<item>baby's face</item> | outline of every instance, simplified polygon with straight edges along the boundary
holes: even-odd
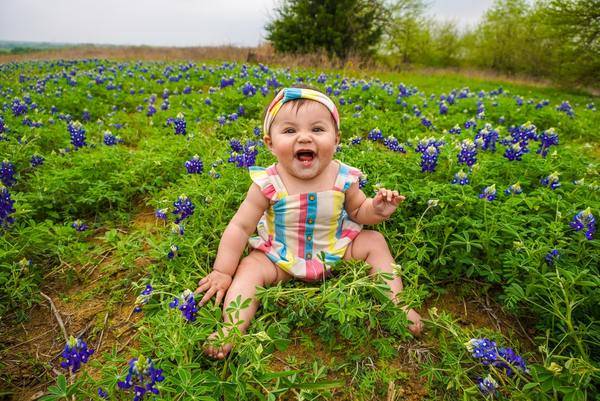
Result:
[[[264,137],[265,143],[278,160],[278,167],[284,168],[291,175],[300,179],[312,179],[319,176],[329,166],[339,142],[339,135],[336,131],[336,127],[330,112],[324,105],[315,101],[308,101],[301,108],[293,107],[293,101],[284,104],[274,119],[269,131],[270,135]]]

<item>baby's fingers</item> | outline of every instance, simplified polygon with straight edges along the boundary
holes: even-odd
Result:
[[[212,287],[208,289],[206,293],[201,300],[200,299],[199,305],[202,306],[211,298],[214,296],[217,291],[218,290],[214,287]]]
[[[220,305],[224,297],[226,292],[223,290],[218,290],[216,294],[216,304],[219,305]]]
[[[203,280],[200,280],[198,288],[193,292],[197,294],[205,291],[211,287],[211,283],[210,282],[206,282],[202,283]]]

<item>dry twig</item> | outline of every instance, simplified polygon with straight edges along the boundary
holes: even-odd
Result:
[[[59,312],[51,298],[42,292],[39,293],[43,297],[50,303],[51,309],[60,327],[66,342],[69,340],[63,321]]]

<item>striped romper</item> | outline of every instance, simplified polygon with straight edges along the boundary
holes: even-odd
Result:
[[[333,189],[320,192],[311,192],[292,195],[288,195],[274,164],[266,168],[253,166],[248,168],[252,181],[258,185],[263,193],[270,201],[270,206],[265,212],[257,226],[257,235],[249,239],[250,246],[265,253],[272,262],[294,277],[307,281],[324,279],[330,272],[331,266],[342,258],[348,246],[361,230],[363,226],[351,220],[344,208],[345,191],[362,176],[360,171],[336,160],[340,166]]]

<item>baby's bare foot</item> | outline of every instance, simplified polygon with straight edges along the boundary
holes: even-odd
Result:
[[[228,355],[232,348],[232,345],[227,343],[226,344],[218,345],[219,332],[213,332],[208,338],[205,345],[205,354],[211,358],[216,359],[222,360]],[[226,337],[228,332],[225,329],[223,329],[223,333]]]
[[[418,337],[422,334],[423,326],[420,315],[413,309],[409,309],[407,310],[403,308],[407,315],[407,319],[413,324],[409,324],[408,329],[414,336]]]

